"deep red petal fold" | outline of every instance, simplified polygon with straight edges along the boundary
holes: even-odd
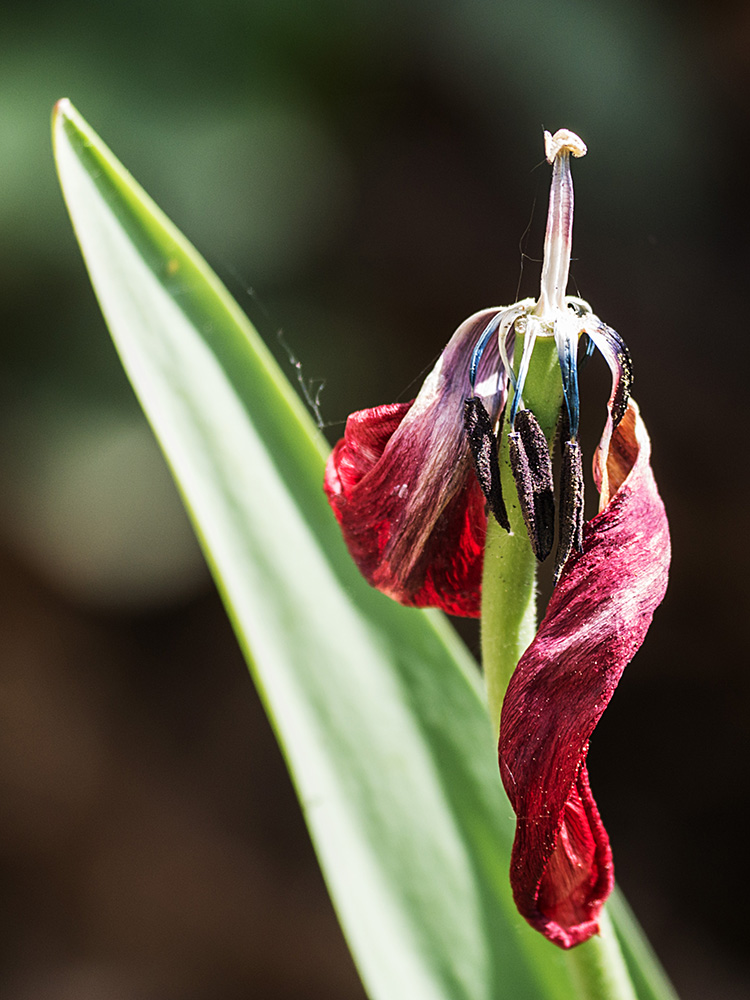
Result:
[[[499,754],[501,776],[518,820],[511,861],[511,884],[518,909],[531,925],[563,949],[579,944],[598,931],[598,915],[614,883],[611,847],[589,787],[586,760],[590,736],[609,702],[624,669],[639,648],[666,589],[670,555],[669,526],[650,466],[650,442],[636,404],[631,401],[609,444],[605,471],[601,454],[597,455],[596,481],[606,484],[602,510],[584,528],[583,552],[571,556],[562,573],[536,637],[519,662],[508,687],[501,715]]]
[[[359,411],[348,418],[344,438],[337,443],[327,465],[324,487],[350,552],[364,577],[374,586],[405,605],[437,607],[453,615],[479,616],[481,579],[486,525],[485,500],[474,473],[464,428],[464,401],[471,391],[468,379],[470,357],[478,339],[497,309],[489,309],[473,315],[458,328],[414,401]],[[496,374],[484,402],[493,418],[499,413],[505,398],[505,380]],[[479,386],[483,372],[502,372],[496,344],[487,348],[479,374]]]

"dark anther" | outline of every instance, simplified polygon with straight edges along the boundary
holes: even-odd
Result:
[[[628,348],[617,332],[601,322],[599,329],[606,337],[620,367],[619,377],[616,383],[612,405],[612,416],[613,426],[617,427],[626,412],[633,385],[633,364]]]
[[[484,493],[489,507],[498,522],[506,531],[511,530],[502,494],[498,455],[497,442],[487,410],[479,397],[469,397],[464,402],[464,424],[474,462],[477,478]]]
[[[538,560],[543,561],[551,550],[554,539],[554,523],[555,509],[552,467],[547,441],[541,428],[530,410],[520,410],[516,417],[515,428],[509,435],[510,461],[518,492],[520,505],[533,551]]]
[[[567,560],[574,548],[580,552],[582,548],[584,513],[584,484],[581,449],[578,440],[566,440],[563,445],[560,487],[561,498],[560,507],[559,539],[555,562],[554,579],[555,585]]]

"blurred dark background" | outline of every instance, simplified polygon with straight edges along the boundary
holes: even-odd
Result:
[[[636,361],[636,396],[653,437],[655,470],[671,517],[675,558],[668,597],[593,740],[589,764],[594,788],[614,846],[619,879],[684,999],[745,997],[750,983],[745,942],[748,671],[748,340],[745,296],[750,274],[746,188],[750,86],[750,9],[744,2],[415,0],[261,0],[5,3],[0,34],[0,223],[2,342],[0,361],[0,921],[0,994],[7,1000],[187,1000],[363,996],[327,897],[280,757],[163,462],[116,359],[83,267],[55,180],[48,117],[55,99],[67,96],[223,277],[293,378],[290,351],[308,379],[324,379],[321,412],[334,441],[349,410],[406,397],[460,320],[478,308],[536,294],[549,172],[542,162],[542,128],[570,127],[586,139],[590,156],[574,165],[577,201],[573,286],[625,337]],[[607,370],[595,360],[585,374],[587,434],[594,440],[603,422]]]

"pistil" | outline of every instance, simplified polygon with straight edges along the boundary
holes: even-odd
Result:
[[[556,314],[565,309],[565,295],[567,287],[571,254],[574,201],[572,178],[570,167],[570,155],[581,157],[587,152],[586,146],[576,134],[566,129],[560,129],[553,135],[545,131],[545,151],[547,160],[553,167],[545,241],[540,295],[533,314],[543,321],[553,322]]]

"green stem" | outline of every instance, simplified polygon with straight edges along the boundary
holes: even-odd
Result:
[[[507,534],[493,518],[489,519],[484,563],[481,635],[483,665],[490,713],[495,732],[499,731],[500,712],[506,688],[518,661],[536,633],[536,561],[529,543],[519,506],[508,455],[507,432],[505,428],[500,447],[502,487],[512,531]],[[566,953],[566,960],[580,1000],[638,1000],[613,928],[607,913],[603,912],[600,919],[600,934]],[[562,400],[562,390],[556,350],[552,338],[538,339],[532,358],[524,392],[524,402],[534,413],[549,441],[553,439]],[[518,336],[515,356],[521,357],[522,341]]]
[[[599,917],[600,934],[570,950],[567,954],[567,959],[577,991],[578,1000],[638,1000],[633,984],[611,921],[605,909]]]
[[[518,661],[536,633],[536,559],[531,549],[517,498],[516,488],[510,465],[507,438],[508,427],[504,427],[500,443],[500,462],[503,493],[511,526],[511,533],[505,532],[493,518],[489,519],[484,564],[481,632],[482,658],[490,712],[495,732],[499,731],[500,710],[507,685]],[[538,339],[531,360],[524,390],[524,403],[533,412],[548,440],[553,439],[562,400],[562,385],[554,340],[550,337]],[[523,342],[520,336],[516,340],[515,357],[520,360]]]
[[[481,637],[482,657],[490,714],[495,733],[499,733],[500,712],[506,688],[517,662],[534,637],[536,630],[536,561],[527,538],[517,502],[507,502],[511,495],[506,485],[505,462],[501,472],[512,533],[508,535],[493,518],[489,518],[484,560]],[[515,493],[515,484],[511,477],[510,487]]]

